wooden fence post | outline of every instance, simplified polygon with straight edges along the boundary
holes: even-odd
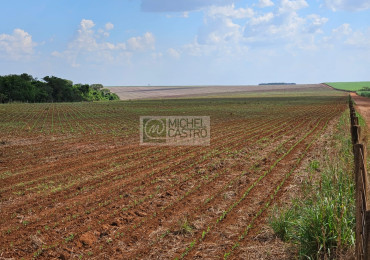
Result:
[[[353,145],[359,143],[360,132],[360,128],[359,125],[353,125],[351,128],[352,143]]]
[[[357,259],[367,259],[367,249],[368,245],[367,240],[367,226],[366,219],[367,215],[366,208],[366,185],[365,176],[366,172],[365,169],[363,153],[364,149],[364,145],[358,143],[354,145],[355,167],[355,172],[356,194],[356,247]]]
[[[357,116],[355,116],[354,119],[354,125],[359,125],[359,121]]]
[[[356,254],[356,259],[360,260],[364,259],[365,255],[364,254],[364,248],[362,232],[362,203],[361,194],[362,194],[361,190],[360,167],[360,148],[361,144],[354,144],[353,146],[355,169],[355,194],[356,214],[355,212],[356,224],[355,234],[356,242],[355,248]]]

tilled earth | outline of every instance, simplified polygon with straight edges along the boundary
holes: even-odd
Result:
[[[120,103],[108,109],[101,104],[42,105],[29,108],[6,106],[0,107],[8,113],[1,120],[0,135],[0,258],[46,258],[67,259],[74,258],[97,259],[156,259],[193,258],[214,259],[222,258],[245,259],[246,248],[257,245],[252,240],[258,235],[262,244],[267,210],[272,204],[281,198],[295,173],[318,140],[347,107],[347,98],[341,94],[318,96],[313,95],[288,99],[198,100],[196,105],[188,102],[174,103],[164,101]],[[174,147],[142,146],[138,144],[138,116],[149,112],[160,114],[174,114],[179,113],[211,115],[211,146]],[[101,106],[99,111],[95,106]]]

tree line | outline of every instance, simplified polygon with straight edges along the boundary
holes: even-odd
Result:
[[[110,90],[104,88],[102,84],[75,84],[71,81],[53,76],[46,76],[41,81],[28,74],[24,73],[20,75],[12,75],[0,76],[0,103],[4,103],[16,101],[25,102],[69,102],[88,101],[111,100],[119,100],[119,97],[115,94],[110,92]]]

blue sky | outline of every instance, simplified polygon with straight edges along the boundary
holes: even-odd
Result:
[[[70,79],[76,83],[101,83],[107,86],[118,85],[243,85],[265,82],[283,82],[314,83],[330,81],[357,81],[370,80],[370,0],[248,0],[72,0],[16,0],[8,1],[2,0],[0,22],[0,75],[27,73],[39,78],[49,75]]]

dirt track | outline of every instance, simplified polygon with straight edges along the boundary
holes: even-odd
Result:
[[[370,128],[370,98],[360,96],[355,93],[351,93],[351,96],[352,98],[355,102],[355,107],[357,110],[364,118],[367,123],[367,126],[369,130]]]

